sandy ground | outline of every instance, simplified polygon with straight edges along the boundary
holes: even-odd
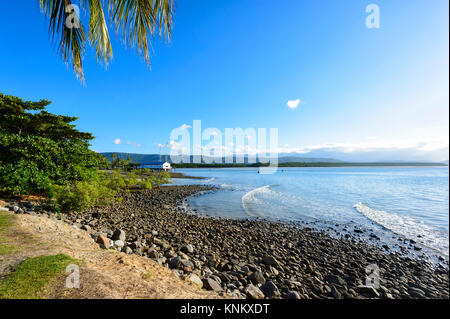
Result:
[[[7,276],[14,267],[27,258],[42,255],[52,255],[62,253],[82,261],[80,269],[80,288],[66,288],[66,275],[56,279],[49,294],[48,298],[202,298],[223,298],[215,293],[202,290],[190,282],[184,281],[179,278],[170,270],[147,258],[99,248],[86,231],[77,229],[60,221],[41,216],[21,215],[16,215],[14,225],[2,234],[2,239],[5,243],[21,249],[6,255],[0,256],[0,278]],[[1,210],[0,214],[13,214]]]

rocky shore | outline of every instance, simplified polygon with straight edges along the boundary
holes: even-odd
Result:
[[[214,190],[210,187],[190,185],[186,186],[166,186],[148,190],[133,190],[121,195],[123,199],[121,203],[82,213],[75,213],[63,216],[66,221],[90,233],[93,239],[103,247],[148,257],[171,269],[183,279],[191,281],[204,289],[228,294],[238,298],[285,298],[289,299],[314,298],[449,298],[449,270],[441,266],[434,266],[424,261],[413,259],[395,252],[387,253],[352,238],[338,239],[310,228],[256,220],[233,220],[203,217],[188,213],[183,205],[185,199],[202,191]],[[19,213],[29,210],[26,206],[21,207],[12,205],[12,209]],[[52,213],[42,212],[54,217]]]

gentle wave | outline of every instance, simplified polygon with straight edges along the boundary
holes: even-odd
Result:
[[[215,180],[217,178],[213,177],[208,179],[203,181],[203,183],[209,183]]]
[[[267,186],[260,187],[252,190],[243,195],[241,201],[244,212],[250,216],[254,217],[258,217],[260,215],[258,214],[253,213],[249,207],[249,203],[256,200],[256,195],[259,194],[266,192],[270,190],[270,186],[271,187],[275,185],[265,185]]]
[[[397,234],[402,235],[408,239],[412,239],[417,242],[442,253],[448,256],[449,252],[449,248],[448,239],[442,231],[412,218],[395,214],[380,210],[376,210],[369,207],[362,203],[357,203],[354,207],[355,209],[369,219],[375,222],[385,228]]]

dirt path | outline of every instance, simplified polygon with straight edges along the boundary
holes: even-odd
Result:
[[[1,234],[3,243],[19,247],[19,250],[0,256],[0,278],[7,276],[14,267],[27,258],[42,255],[53,255],[62,253],[82,261],[80,269],[80,288],[74,288],[70,289],[65,287],[65,276],[57,279],[53,284],[52,294],[48,298],[203,298],[223,298],[215,293],[202,290],[190,282],[182,281],[170,270],[147,258],[126,254],[111,250],[100,249],[94,242],[86,231],[80,230],[59,221],[41,216],[21,215],[14,215],[13,225]],[[0,211],[0,214],[13,214],[9,212]]]

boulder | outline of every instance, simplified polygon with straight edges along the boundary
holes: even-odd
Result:
[[[112,240],[116,241],[117,240],[125,241],[126,235],[126,234],[123,230],[119,229],[115,229],[117,230],[113,233],[112,238]]]

